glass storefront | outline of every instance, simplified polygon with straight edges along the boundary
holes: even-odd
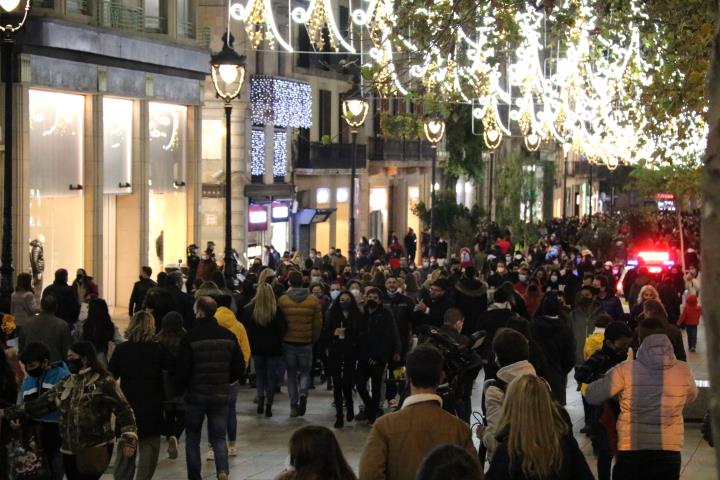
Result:
[[[129,240],[138,238],[140,228],[138,220],[140,214],[138,197],[133,196],[132,172],[133,120],[134,101],[124,99],[105,97],[103,101],[103,261],[103,295],[110,305],[127,306],[133,284],[137,277],[137,268],[139,256],[139,242]]]
[[[327,254],[329,252],[330,242],[330,221],[315,224],[315,229],[314,248],[323,255]],[[328,188],[318,188],[316,191],[316,208],[330,208],[330,200],[331,190]]]
[[[149,264],[157,273],[169,265],[176,265],[185,258],[187,243],[187,203],[185,167],[186,163],[187,134],[187,107],[169,104],[150,102],[149,107],[149,155],[150,169],[149,192]]]
[[[30,240],[39,239],[44,240],[45,284],[51,281],[54,270],[65,267],[73,276],[75,269],[84,265],[84,215],[83,192],[84,128],[85,96],[38,90],[29,90],[29,177],[30,199],[29,212]]]

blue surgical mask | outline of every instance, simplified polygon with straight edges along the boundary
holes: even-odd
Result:
[[[340,295],[340,291],[336,290],[332,290],[331,292],[330,290],[330,295],[332,299],[332,300],[336,300],[339,296]]]
[[[526,282],[527,278],[528,277],[524,274],[519,274],[518,276],[518,280],[522,283]]]

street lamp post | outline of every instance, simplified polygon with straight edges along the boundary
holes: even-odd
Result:
[[[488,181],[488,198],[487,202],[488,210],[488,219],[492,222],[492,208],[494,193],[493,195],[494,173],[494,159],[495,151],[499,146],[502,140],[502,133],[495,125],[491,125],[490,128],[485,129],[483,135],[485,144],[490,151]]]
[[[435,197],[436,185],[437,146],[444,136],[446,125],[442,118],[439,114],[430,114],[425,117],[423,126],[425,135],[433,150],[431,173],[431,199],[430,220],[431,250],[434,255],[436,242],[434,219],[435,221],[434,209],[436,205]]]
[[[14,80],[13,61],[14,34],[23,27],[28,17],[31,6],[31,0],[6,0],[0,3],[0,31],[3,37],[2,46],[1,65],[4,84],[4,143],[3,218],[3,232],[0,273],[0,309],[5,312],[10,312],[10,300],[13,288],[12,223],[13,165],[13,100],[13,84]]]
[[[224,106],[226,126],[225,137],[225,237],[224,270],[227,288],[233,288],[234,263],[232,245],[231,153],[231,126],[232,100],[238,97],[244,83],[246,56],[238,54],[233,48],[234,38],[228,30],[223,36],[223,45],[222,50],[211,57],[211,77],[217,96],[224,101]]]
[[[350,197],[349,226],[349,244],[348,253],[351,266],[354,267],[356,259],[355,244],[355,187],[357,172],[357,133],[364,123],[369,109],[369,103],[358,95],[349,95],[343,101],[342,105],[344,118],[351,130],[352,140],[352,161],[351,174]]]

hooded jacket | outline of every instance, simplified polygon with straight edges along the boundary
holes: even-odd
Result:
[[[485,400],[483,407],[487,425],[481,441],[485,446],[488,452],[487,457],[492,459],[492,453],[498,443],[495,437],[497,431],[497,427],[500,422],[506,391],[490,383],[485,390],[484,396]],[[507,385],[515,379],[523,375],[536,375],[535,369],[526,359],[500,368],[497,373],[497,378]]]
[[[315,343],[320,337],[322,329],[322,313],[319,301],[315,296],[310,294],[309,290],[305,288],[291,288],[286,294],[281,296],[278,301],[278,305],[285,316],[288,324],[287,332],[283,338],[283,342],[294,344],[305,345]]]
[[[637,352],[637,359],[625,361],[609,371],[606,376],[590,384],[586,392],[586,401],[597,406],[609,398],[618,396],[621,410],[617,423],[619,451],[657,450],[682,452],[684,438],[683,407],[697,397],[697,389],[694,376],[687,363],[676,359],[671,342],[665,334],[653,334],[645,338]]]
[[[572,331],[565,321],[559,316],[541,316],[535,318],[530,324],[531,336],[544,353],[546,364],[544,376],[551,387],[553,396],[563,406],[566,402],[566,392],[567,376],[575,364],[575,342]]]
[[[586,339],[594,332],[595,326],[595,321],[600,315],[604,313],[602,307],[595,301],[591,308],[585,309],[579,306],[573,309],[570,314],[571,326],[575,341],[575,360],[578,365],[582,363],[584,359],[584,347]]]
[[[691,295],[687,298],[685,306],[678,321],[678,325],[696,326],[700,323],[700,319],[702,315],[702,308],[698,304],[696,295]]]
[[[215,317],[220,326],[229,330],[235,335],[237,339],[244,358],[245,366],[249,365],[251,354],[250,344],[246,330],[242,323],[240,323],[234,313],[228,307],[219,307],[216,312]]]

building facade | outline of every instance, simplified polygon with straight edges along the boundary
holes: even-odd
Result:
[[[183,262],[186,245],[200,234],[196,220],[201,131],[200,116],[203,81],[208,70],[209,55],[198,32],[195,0],[183,0],[172,3],[147,2],[139,6],[100,1],[45,0],[36,5],[23,30],[16,36],[14,62],[13,119],[13,250],[16,272],[29,271],[29,242],[42,239],[45,261],[44,284],[50,284],[55,270],[65,267],[73,278],[76,268],[85,268],[101,287],[101,295],[112,305],[126,306],[141,265],[151,265],[156,272],[165,265]]]

